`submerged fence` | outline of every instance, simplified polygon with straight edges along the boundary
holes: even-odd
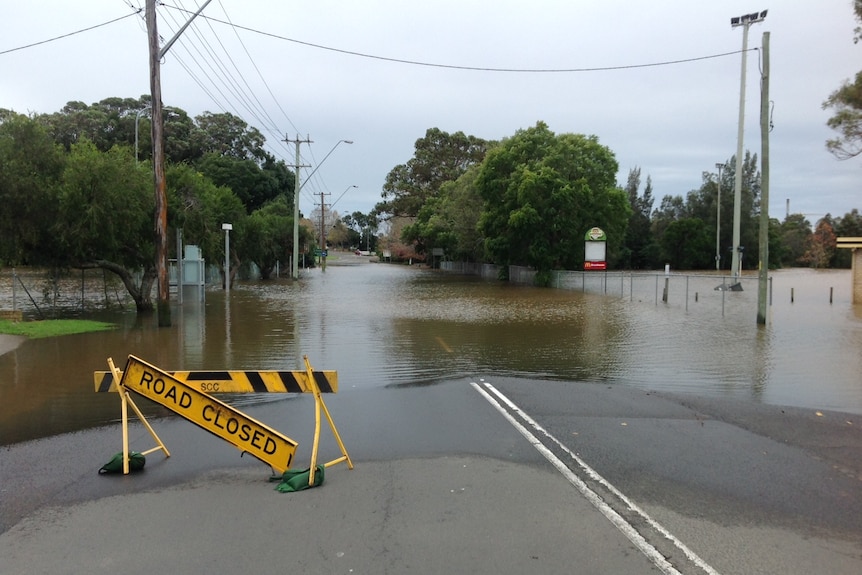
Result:
[[[756,308],[757,302],[758,277],[754,275],[743,275],[737,278],[729,275],[610,271],[593,272],[585,271],[556,271],[552,273],[551,287],[619,297],[625,299],[683,308],[688,310],[697,306],[711,310],[719,310],[724,315],[728,301],[736,305],[749,303]],[[771,277],[768,288],[771,295]]]
[[[22,316],[28,319],[45,319],[68,316],[89,311],[102,310],[135,309],[135,303],[122,281],[117,275],[102,269],[70,270],[53,273],[45,268],[0,268],[0,310],[15,318]],[[197,287],[200,291],[196,295],[202,298],[204,286],[208,283],[218,284],[221,280],[218,269],[210,265],[191,280],[187,269],[184,285]],[[168,271],[171,291],[176,293],[177,275],[176,260],[171,260]],[[153,282],[151,298],[157,297],[157,282]],[[140,285],[140,277],[135,277],[134,282]]]
[[[742,308],[746,311],[755,312],[757,307],[758,276],[754,275],[744,275],[738,278],[728,275],[702,273],[696,274],[620,271],[558,271],[551,272],[550,287],[612,297],[686,309],[702,309],[711,313],[726,314],[728,303],[736,310]],[[441,269],[452,272],[476,275],[489,279],[498,277],[499,266],[458,262],[441,262]],[[535,269],[519,266],[509,266],[509,283],[533,285],[535,277]],[[771,306],[772,277],[769,281],[769,302]]]

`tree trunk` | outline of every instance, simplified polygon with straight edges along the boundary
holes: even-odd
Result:
[[[105,260],[95,260],[97,261],[84,263],[74,267],[78,269],[102,269],[112,272],[120,278],[136,305],[137,312],[151,312],[154,308],[151,295],[154,282],[156,278],[155,268],[149,267],[144,269],[140,286],[135,284],[133,273],[119,264]]]

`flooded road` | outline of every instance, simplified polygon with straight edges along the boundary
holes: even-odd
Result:
[[[719,298],[711,287],[686,287],[686,304],[654,302],[650,293],[630,295],[621,284],[619,293],[596,294],[570,289],[542,289],[406,266],[367,263],[364,259],[344,254],[325,269],[304,270],[301,281],[238,282],[228,294],[217,289],[207,291],[203,302],[188,288],[182,306],[174,305],[172,327],[157,328],[154,317],[138,318],[134,312],[86,312],[84,317],[110,321],[121,326],[114,331],[29,341],[0,358],[0,445],[112,423],[120,418],[117,396],[93,393],[93,371],[106,369],[109,356],[121,367],[130,353],[166,370],[301,369],[304,354],[316,369],[338,370],[340,394],[372,388],[420,386],[470,376],[501,375],[543,380],[570,380],[739,399],[752,402],[862,413],[862,306],[850,305],[850,271],[787,270],[772,274],[774,299],[768,327],[756,326],[756,287]],[[231,396],[232,403],[282,401],[284,397],[273,395]],[[146,406],[149,413],[160,413],[157,406]]]

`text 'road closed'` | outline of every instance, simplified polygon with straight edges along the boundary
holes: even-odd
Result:
[[[297,446],[296,442],[228,405],[186,384],[167,373],[130,355],[121,383],[127,389],[154,401],[255,457],[268,464],[281,473],[289,468]]]

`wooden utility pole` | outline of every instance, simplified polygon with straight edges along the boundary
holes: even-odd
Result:
[[[321,260],[321,266],[323,272],[326,268],[326,260],[328,253],[327,254],[325,219],[325,208],[324,197],[325,193],[321,190],[320,195],[320,238]]]
[[[768,253],[769,219],[769,135],[770,127],[769,108],[770,52],[769,48],[770,32],[763,33],[762,44],[761,106],[761,206],[759,233],[759,253],[760,257],[759,270],[757,323],[763,325],[767,324],[767,292],[769,261]]]
[[[151,97],[151,114],[152,154],[154,174],[155,204],[155,224],[154,228],[156,249],[155,262],[158,284],[158,295],[157,310],[159,327],[169,327],[171,323],[171,316],[167,267],[168,259],[166,182],[165,177],[164,126],[160,79],[160,62],[175,41],[212,0],[207,0],[201,7],[165,46],[160,50],[157,28],[156,9],[156,0],[146,0],[146,21],[148,36]],[[177,254],[178,265],[181,265],[182,254]]]
[[[167,267],[167,208],[165,174],[165,159],[163,133],[163,115],[160,80],[160,53],[156,19],[155,0],[146,0],[146,20],[149,42],[150,84],[151,90],[151,114],[152,154],[154,174],[155,202],[155,224],[154,228],[156,249],[155,264],[157,274],[158,290],[157,310],[159,327],[171,326],[171,316]]]

